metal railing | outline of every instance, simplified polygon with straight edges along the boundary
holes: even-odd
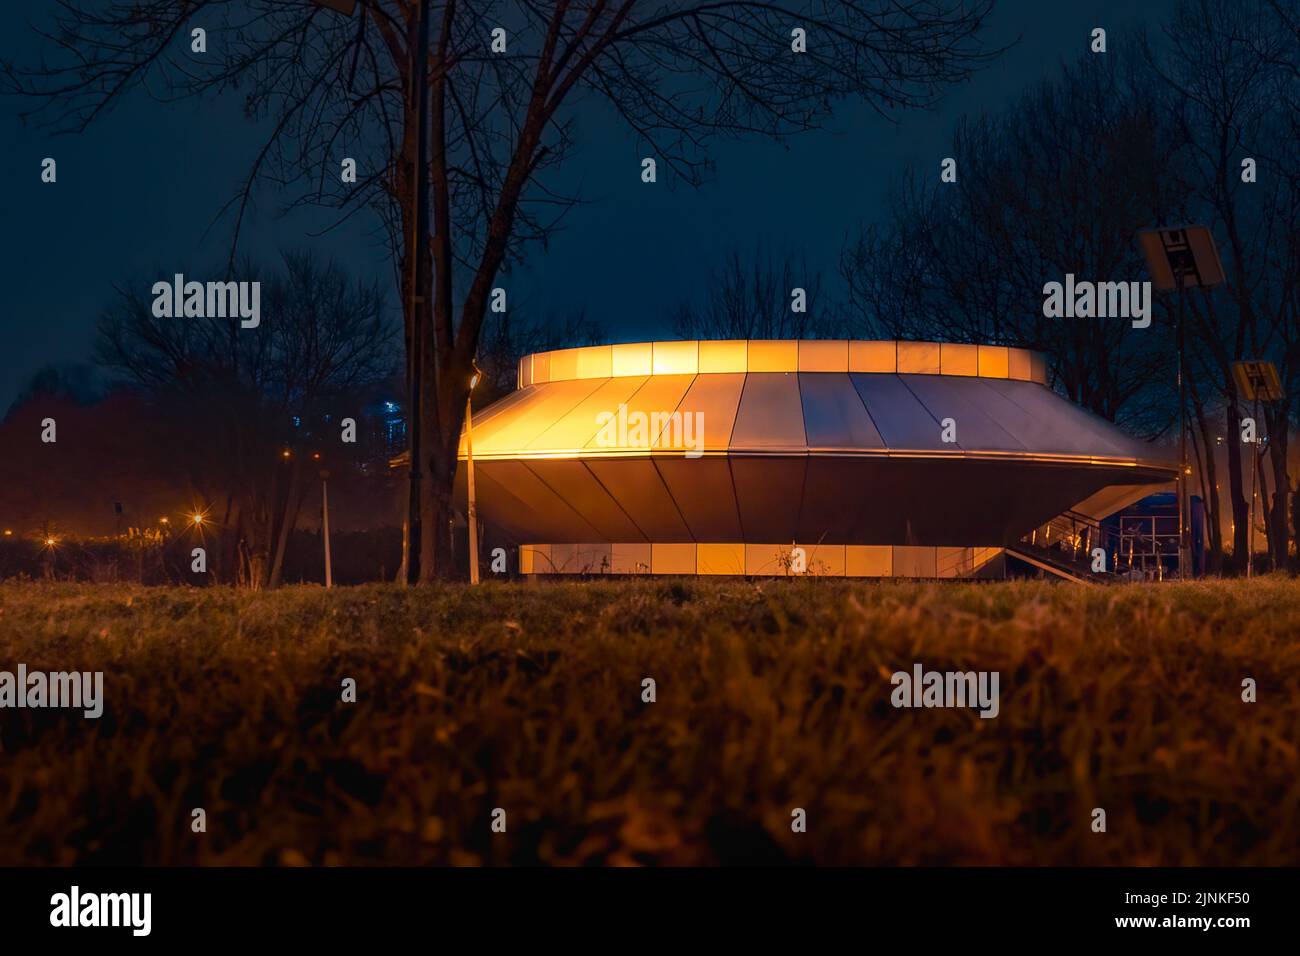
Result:
[[[1163,579],[1167,560],[1178,558],[1178,515],[1121,516],[1117,528],[1106,528],[1096,519],[1068,510],[1032,532],[1024,540],[1031,545],[1055,551],[1072,562],[1091,563],[1094,549],[1103,548],[1107,555],[1107,572],[1123,575],[1136,571],[1149,578]]]

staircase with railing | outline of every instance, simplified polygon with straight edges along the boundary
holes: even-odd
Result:
[[[1139,577],[1161,581],[1168,572],[1168,561],[1177,557],[1178,547],[1177,516],[1120,516],[1117,527],[1108,527],[1095,519],[1073,511],[1067,511],[1031,532],[1007,550],[1014,556],[1051,573],[1075,580],[1103,582]],[[1098,547],[1105,551],[1105,572],[1094,572],[1094,551]]]

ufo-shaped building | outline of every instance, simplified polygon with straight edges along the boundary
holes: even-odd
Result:
[[[1099,517],[1175,479],[1178,465],[1167,450],[1134,439],[1048,389],[1042,356],[1016,348],[898,341],[745,340],[621,344],[537,353],[521,359],[517,391],[474,414],[472,439],[477,515],[495,534],[519,547],[519,569],[525,573],[782,574],[792,570],[829,575],[947,577],[987,574],[1024,535],[1064,512],[1081,510]],[[466,468],[458,468],[459,496],[464,503]]]

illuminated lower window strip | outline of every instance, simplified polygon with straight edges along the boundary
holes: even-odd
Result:
[[[838,577],[960,578],[980,574],[1004,553],[999,547],[871,546],[866,545],[703,543],[605,543],[601,544],[527,544],[519,547],[521,573],[544,575],[591,574],[737,575],[766,576],[804,575]]]

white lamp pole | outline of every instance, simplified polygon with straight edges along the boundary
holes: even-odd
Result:
[[[466,411],[467,477],[467,500],[468,550],[470,581],[472,585],[479,584],[478,549],[472,435],[472,393],[481,378],[481,372],[475,362],[467,396]]]
[[[327,485],[329,470],[321,470],[322,486],[322,534],[324,546],[325,580],[326,589],[332,588],[332,568]]]

